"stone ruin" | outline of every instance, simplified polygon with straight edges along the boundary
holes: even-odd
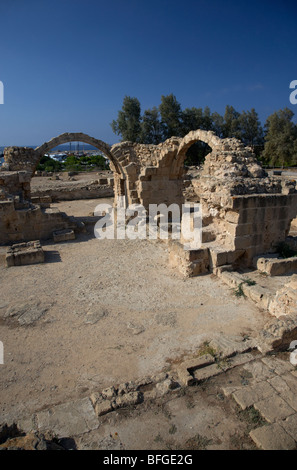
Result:
[[[183,138],[173,137],[158,145],[148,145],[129,142],[124,142],[110,146],[99,140],[81,133],[65,133],[35,149],[15,147],[9,147],[4,150],[4,163],[0,172],[0,243],[5,244],[51,238],[54,232],[66,230],[77,231],[81,229],[76,220],[46,205],[34,204],[30,196],[30,182],[41,157],[51,149],[63,143],[74,141],[81,141],[96,146],[109,160],[111,169],[114,174],[114,187],[115,205],[119,197],[124,198],[126,205],[141,204],[148,210],[149,204],[178,204],[180,208],[185,201],[184,188],[185,171],[184,164],[187,151],[191,145],[198,141],[208,144],[212,151],[206,157],[205,162],[197,178],[190,181],[193,200],[202,204],[203,222],[202,245],[200,250],[185,251],[181,240],[169,240],[169,263],[179,268],[182,273],[190,276],[214,271],[223,266],[234,266],[241,264],[248,267],[253,265],[253,260],[260,255],[275,252],[279,243],[284,241],[289,233],[291,221],[297,216],[297,200],[296,181],[275,177],[269,177],[257,160],[251,148],[245,146],[237,139],[220,139],[212,131],[193,130]]]

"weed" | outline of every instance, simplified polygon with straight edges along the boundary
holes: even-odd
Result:
[[[161,436],[159,432],[158,435],[154,438],[154,442],[159,443],[157,442],[162,442],[163,440],[162,436]]]
[[[210,355],[214,357],[215,357],[217,353],[215,349],[212,347],[210,345],[208,341],[205,341],[199,349],[198,352],[198,357],[209,354]]]
[[[234,289],[234,293],[236,297],[246,297],[243,290],[242,286],[244,283],[245,282],[241,282],[237,287],[237,288]]]
[[[218,357],[216,360],[217,367],[222,370],[225,370],[229,368],[231,364],[231,363],[230,359],[226,358],[222,358]]]
[[[245,280],[244,283],[245,283],[249,286],[252,286],[256,284],[256,281],[253,280],[249,278]]]
[[[244,280],[234,289],[234,293],[236,297],[246,297],[246,296],[243,290],[243,285],[245,284],[249,286],[252,286],[256,284],[257,283],[253,280],[249,278],[245,280]]]
[[[261,426],[263,426],[267,424],[267,422],[261,415],[254,407],[255,406],[250,406],[252,407],[249,407],[244,410],[239,409],[237,412],[238,417],[243,421],[245,421],[248,427],[247,433],[248,432],[252,431],[251,430]]]
[[[212,440],[200,435],[199,433],[192,438],[188,439],[185,444],[185,448],[187,449],[194,450],[205,450],[207,446],[211,444],[212,442]]]
[[[175,434],[177,430],[177,428],[173,423],[169,429],[169,434]]]

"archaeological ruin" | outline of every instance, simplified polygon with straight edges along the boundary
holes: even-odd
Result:
[[[151,204],[177,204],[181,207],[187,198],[185,194],[185,174],[184,163],[187,151],[194,143],[200,141],[205,143],[213,150],[206,157],[204,165],[197,178],[187,182],[191,186],[192,194],[191,200],[202,204],[203,219],[202,245],[200,250],[184,251],[182,240],[172,240],[169,244],[169,261],[172,266],[176,266],[184,275],[193,276],[213,271],[222,266],[252,266],[256,257],[275,252],[279,243],[284,241],[289,233],[291,222],[296,216],[297,208],[296,181],[275,177],[269,177],[257,160],[251,148],[246,147],[236,139],[220,139],[212,131],[193,130],[183,138],[173,137],[158,145],[148,145],[129,142],[124,142],[110,146],[102,141],[81,133],[65,133],[34,149],[30,148],[9,147],[4,150],[4,162],[0,175],[0,200],[1,221],[0,244],[7,244],[52,238],[54,232],[65,230],[83,230],[82,224],[55,209],[50,207],[50,198],[30,198],[31,179],[42,156],[51,149],[61,144],[73,141],[81,141],[92,145],[100,150],[109,160],[114,177],[113,182],[115,205],[119,197],[124,198],[126,206],[133,204],[140,204],[147,208]]]
[[[253,406],[270,423],[249,433],[258,447],[258,434],[285,425],[290,435],[290,426],[284,418],[296,419],[297,406],[294,394],[296,367],[270,354],[287,351],[291,343],[296,344],[297,326],[297,200],[296,179],[267,173],[258,162],[253,150],[234,138],[220,139],[211,131],[195,130],[183,138],[173,137],[158,145],[123,142],[111,146],[83,133],[65,133],[36,148],[7,147],[4,151],[4,163],[0,170],[0,240],[4,295],[2,300],[0,320],[6,328],[7,361],[15,361],[4,372],[2,401],[8,417],[0,430],[5,435],[12,416],[22,433],[51,431],[60,438],[103,434],[110,415],[130,411],[144,403],[143,411],[155,400],[157,406],[168,404],[181,414],[183,423],[193,416],[201,421],[200,407],[204,415],[205,393],[198,401],[197,412],[193,413],[191,402],[177,409],[174,401],[186,399],[191,385],[208,384],[213,400],[213,378],[226,373],[216,397],[233,398],[243,412]],[[95,238],[94,228],[100,218],[94,206],[112,195],[114,207],[142,206],[149,212],[149,204],[182,207],[187,202],[200,204],[202,214],[201,247],[188,249],[183,232],[179,238],[148,240],[103,240],[101,246]],[[110,172],[92,173],[90,180],[77,181],[69,172],[48,177],[57,185],[47,185],[42,181],[34,188],[34,181],[41,179],[35,170],[43,155],[59,145],[73,141],[91,144],[109,159]],[[195,142],[203,142],[211,149],[201,167],[189,169],[184,164],[189,149]],[[284,258],[279,256],[280,244],[285,243],[295,254]],[[296,448],[296,429],[293,439],[286,438],[285,448]],[[108,434],[113,446],[117,443],[118,430],[112,435],[107,424]],[[79,208],[83,217],[68,214],[69,207]],[[20,364],[20,380],[14,379],[17,360]],[[286,376],[290,387],[278,384]],[[62,201],[62,212],[57,208],[56,201]],[[210,404],[211,421],[214,406]]]

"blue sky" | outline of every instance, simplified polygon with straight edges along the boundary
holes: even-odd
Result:
[[[262,122],[274,111],[287,107],[297,114],[297,106],[289,103],[289,83],[297,78],[297,0],[244,1],[220,0],[104,0],[0,0],[0,79],[4,84],[4,104],[0,106],[0,146],[17,145],[38,145],[63,132],[83,132],[112,144],[121,140],[111,131],[110,122],[116,118],[125,95],[137,97],[143,110],[159,105],[161,96],[173,93],[183,108],[209,106],[211,110],[223,114],[226,104],[232,105],[239,111],[255,108]]]

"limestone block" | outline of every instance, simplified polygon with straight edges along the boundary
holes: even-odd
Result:
[[[117,396],[113,402],[112,401],[112,405],[114,409],[119,408],[136,405],[137,404],[141,403],[143,400],[143,395],[141,392],[137,391],[136,392],[132,392],[125,394],[121,396]]]
[[[280,424],[276,423],[269,426],[264,426],[255,429],[250,432],[250,436],[259,448],[266,450],[295,450],[296,446],[295,440],[290,436]]]
[[[39,241],[30,242],[17,244],[13,245],[7,250],[6,259],[6,263],[7,267],[16,266],[35,264],[44,262],[44,253]]]
[[[53,232],[53,236],[54,242],[61,242],[75,239],[75,234],[73,230],[71,229],[63,229],[65,230],[60,230]]]
[[[239,216],[240,216],[239,212],[229,211],[227,211],[224,218],[225,218],[226,221],[231,223],[233,224],[237,224],[239,220]]]

